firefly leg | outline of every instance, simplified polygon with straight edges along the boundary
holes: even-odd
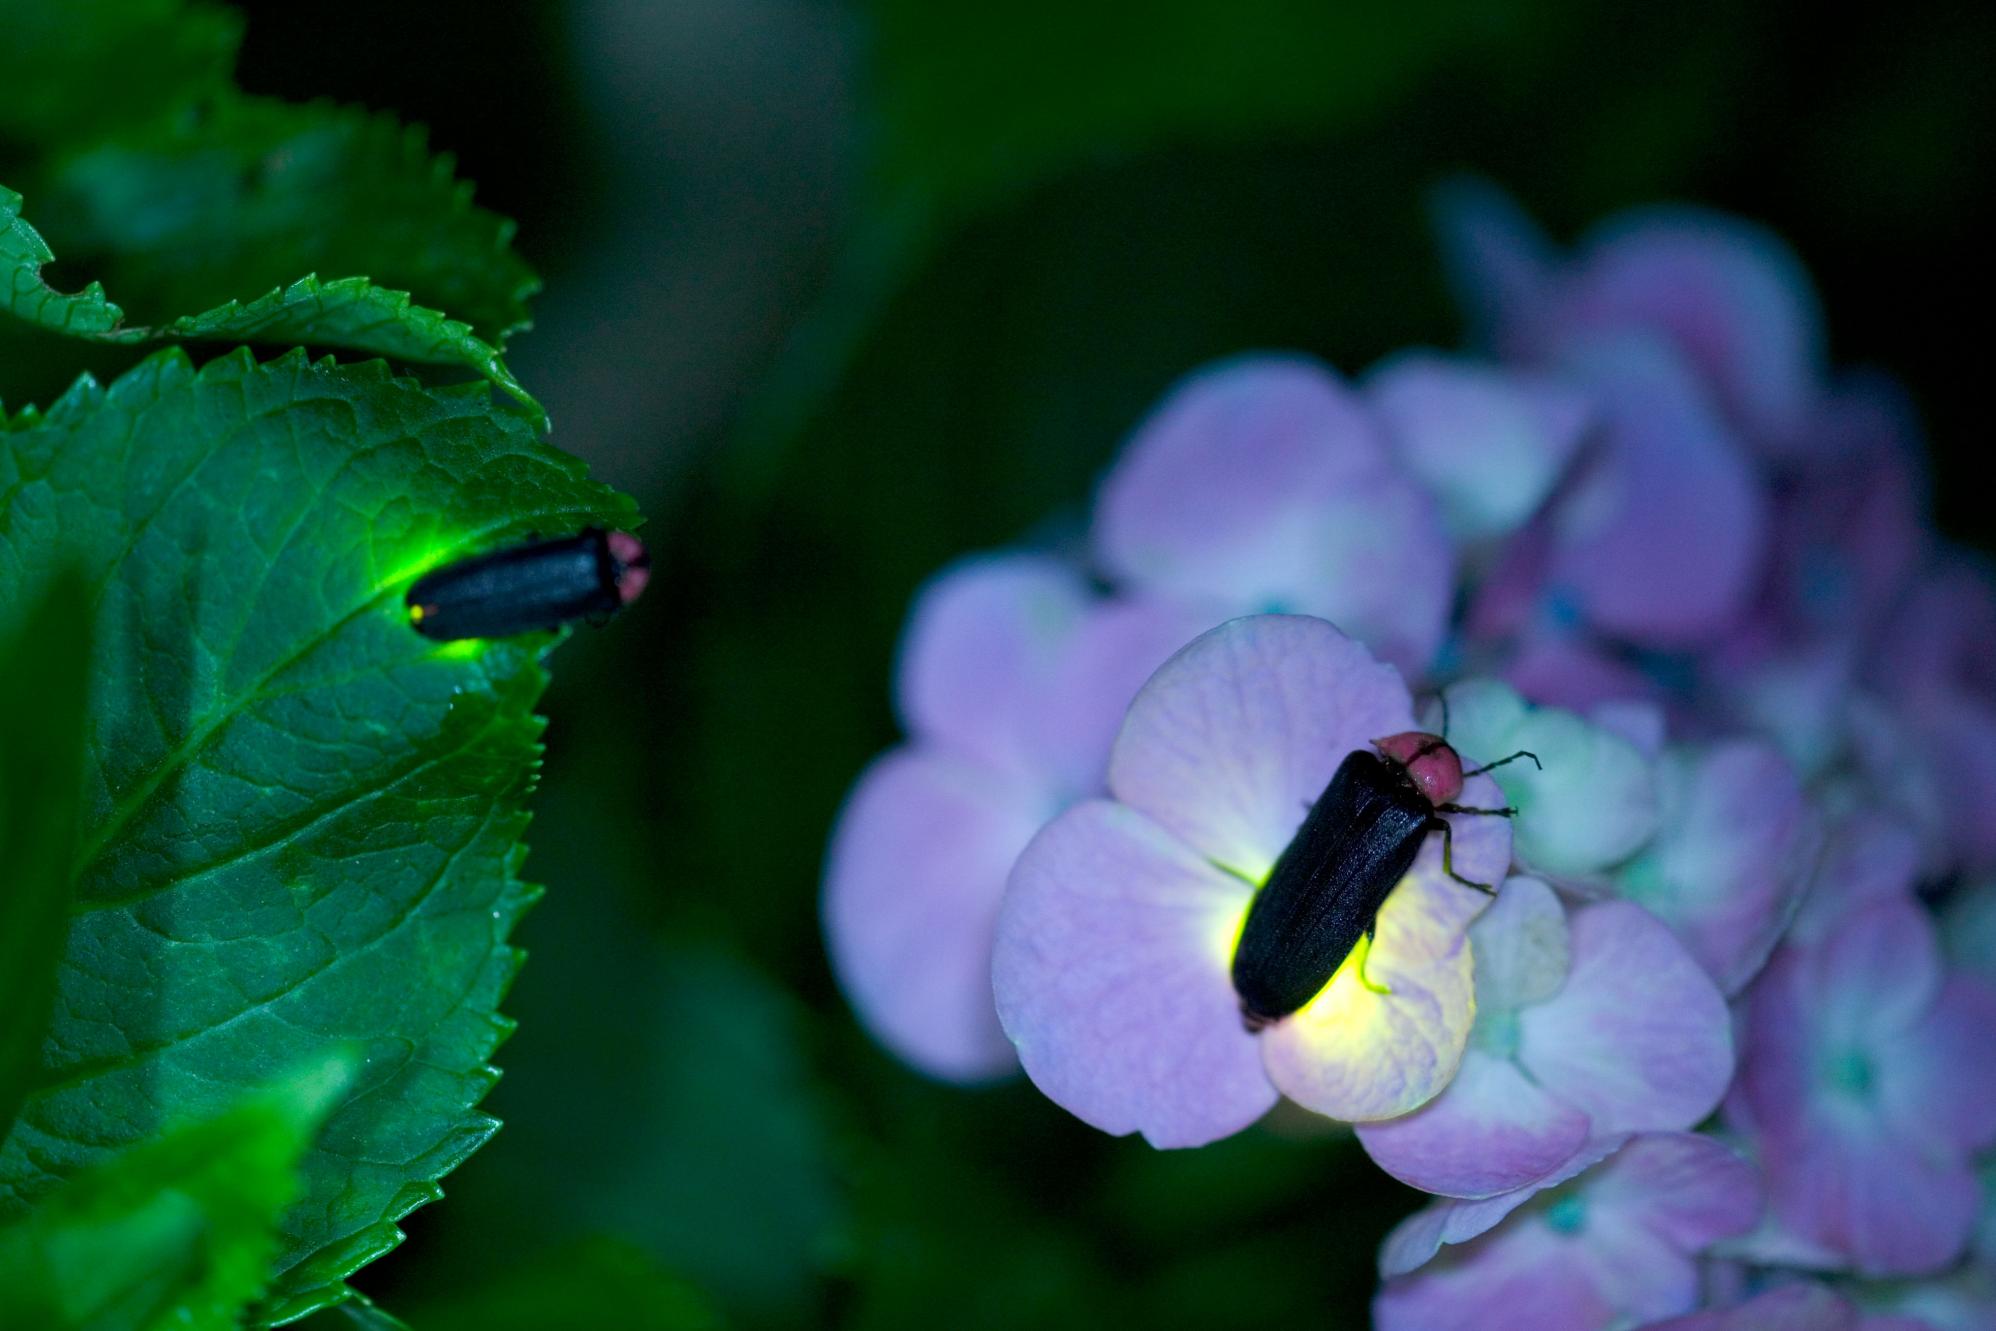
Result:
[[[1463,885],[1493,896],[1497,895],[1497,889],[1489,884],[1468,879],[1456,873],[1452,866],[1452,828],[1446,819],[1436,818],[1430,822],[1430,828],[1441,831],[1443,838],[1443,868],[1446,875]],[[1463,812],[1481,813],[1499,811],[1471,810],[1459,810]]]
[[[1471,815],[1515,817],[1518,811],[1514,808],[1508,806],[1496,809],[1489,809],[1465,806],[1452,803],[1445,803],[1434,806],[1440,812],[1455,813]]]
[[[1360,956],[1357,973],[1360,984],[1375,994],[1388,995],[1392,993],[1390,986],[1374,983],[1365,972],[1375,934],[1375,925],[1369,925],[1363,937],[1364,951]]]
[[[1536,754],[1529,751],[1520,750],[1504,758],[1477,767],[1462,774],[1465,779],[1477,775],[1482,774],[1522,758],[1529,758],[1539,770],[1544,770]]]

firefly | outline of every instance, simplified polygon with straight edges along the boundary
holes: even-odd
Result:
[[[649,556],[643,544],[632,534],[591,528],[571,537],[535,541],[458,561],[426,574],[413,584],[406,596],[411,625],[421,634],[439,640],[497,637],[553,628],[578,619],[602,619],[634,601],[642,592],[649,577]]]
[[[1494,896],[1496,887],[1461,877],[1452,870],[1452,829],[1445,813],[1513,817],[1517,810],[1471,808],[1456,803],[1465,779],[1521,758],[1539,759],[1525,750],[1465,773],[1460,756],[1441,735],[1411,730],[1374,741],[1371,750],[1355,750],[1344,759],[1253,900],[1232,963],[1232,980],[1247,1028],[1256,1031],[1301,1009],[1324,987],[1361,940],[1371,941],[1379,908],[1412,865],[1431,830],[1443,834],[1443,871],[1462,884]]]

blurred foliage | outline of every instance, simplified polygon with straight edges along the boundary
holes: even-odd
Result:
[[[233,1331],[250,1303],[266,1290],[272,1260],[279,1251],[278,1218],[301,1192],[300,1162],[327,1113],[347,1087],[355,1067],[351,1057],[337,1056],[303,1068],[206,1121],[170,1127],[74,1177],[28,1214],[0,1231],[0,1326],[71,1331]]]
[[[5,888],[0,891],[0,1140],[4,1140],[39,1071],[41,1046],[55,998],[57,969],[69,923],[72,857],[80,791],[89,627],[83,603],[84,586],[73,570],[63,569],[22,606],[0,604],[0,722],[0,866],[4,866]]]
[[[424,1304],[408,1310],[410,1323],[424,1331],[536,1331],[587,1324],[625,1331],[714,1331],[722,1325],[713,1309],[689,1284],[667,1273],[639,1247],[617,1240],[598,1237],[563,1244],[442,1304]]]

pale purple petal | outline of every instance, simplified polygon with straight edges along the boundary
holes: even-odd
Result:
[[[1965,686],[1985,694],[1996,681],[1996,590],[1986,569],[1961,554],[1950,554],[1925,569],[1877,639],[1872,675],[1883,687],[1899,692],[1945,691]]]
[[[904,724],[914,734],[979,758],[987,764],[1036,775],[1046,766],[1032,743],[1033,719],[1089,610],[1090,596],[1078,573],[1058,560],[1034,555],[1011,554],[970,557],[935,576],[917,595],[902,642],[896,691]]]
[[[1842,633],[1874,634],[1882,614],[1905,589],[1916,567],[1928,554],[1934,541],[1925,521],[1924,499],[1917,461],[1910,451],[1891,449],[1805,476],[1777,499],[1771,545],[1771,568],[1764,603],[1771,616],[1791,636]]]
[[[1590,1206],[1627,1215],[1680,1251],[1695,1253],[1720,1240],[1747,1233],[1761,1214],[1763,1199],[1757,1170],[1736,1153],[1709,1137],[1688,1133],[1653,1133],[1636,1137],[1607,1163],[1580,1180]]]
[[[1855,696],[1858,642],[1839,637],[1806,643],[1774,646],[1765,641],[1751,643],[1738,639],[1708,656],[1709,676],[1718,685],[1736,722],[1734,730],[1762,734],[1776,743],[1804,777],[1813,780],[1832,768],[1844,755],[1850,741],[1852,721],[1847,712],[1861,700]]]
[[[1743,1303],[1726,1308],[1709,1310],[1652,1324],[1642,1331],[1858,1331],[1858,1313],[1849,1303],[1825,1287],[1813,1282],[1800,1282],[1771,1289]]]
[[[1655,680],[1633,665],[1612,654],[1595,639],[1579,636],[1568,630],[1529,631],[1512,644],[1501,672],[1504,680],[1534,703],[1579,710],[1592,715],[1604,706],[1623,705],[1649,707],[1664,693]]]
[[[1534,355],[1546,338],[1562,260],[1549,238],[1509,195],[1484,179],[1459,176],[1434,191],[1433,212],[1444,261],[1453,290],[1479,341],[1509,355]]]
[[[1806,973],[1816,1029],[1831,1041],[1866,1043],[1897,1038],[1926,1013],[1940,992],[1942,973],[1938,942],[1932,920],[1913,902],[1886,902],[1850,913],[1822,945],[1806,953]]]
[[[1628,741],[1645,757],[1653,761],[1663,752],[1668,735],[1668,717],[1662,704],[1651,701],[1639,701],[1631,698],[1597,703],[1586,710],[1587,719],[1596,725]]]
[[[1996,1015],[1996,988],[1959,974],[1946,980],[1932,1009],[1898,1038],[1873,1046],[1881,1106],[1897,1130],[1909,1137],[1937,1136],[1959,1150],[1980,1150],[1996,1142]]]
[[[1700,1288],[1693,1255],[1716,1237],[1749,1226],[1759,1203],[1751,1167],[1707,1139],[1669,1134],[1637,1138],[1596,1168],[1553,1190],[1522,1190],[1485,1201],[1439,1203],[1402,1224],[1382,1251],[1382,1271],[1392,1276],[1373,1309],[1380,1327],[1519,1327],[1606,1328],[1673,1315],[1695,1306]],[[1444,1242],[1466,1245],[1410,1276],[1404,1275]]]
[[[1357,1137],[1380,1168],[1413,1187],[1450,1197],[1483,1198],[1520,1188],[1543,1177],[1572,1157],[1588,1139],[1589,1117],[1540,1088],[1510,1060],[1470,1048],[1453,1080],[1437,1098],[1410,1114],[1382,1122],[1358,1124]]]
[[[1609,1137],[1590,1140],[1555,1172],[1526,1186],[1485,1199],[1440,1199],[1403,1220],[1389,1233],[1380,1250],[1379,1269],[1383,1278],[1391,1279],[1422,1267],[1446,1246],[1464,1244],[1488,1232],[1537,1195],[1567,1183],[1624,1147],[1627,1137]]]
[[[1621,1312],[1593,1280],[1593,1263],[1584,1260],[1584,1243],[1537,1225],[1500,1235],[1448,1256],[1413,1275],[1388,1281],[1374,1298],[1372,1310],[1375,1331],[1594,1331],[1610,1331]]]
[[[1813,1099],[1818,1075],[1814,999],[1809,987],[1809,968],[1801,949],[1780,948],[1744,996],[1744,1013],[1740,1030],[1739,1077],[1726,1103],[1728,1122],[1758,1140],[1797,1133]]]
[[[1452,590],[1454,556],[1434,500],[1394,462],[1362,401],[1323,366],[1300,357],[1257,356],[1222,363],[1185,379],[1142,426],[1102,485],[1094,529],[1096,556],[1112,577],[1139,588],[1199,603],[1221,616],[1275,609],[1326,617],[1385,657],[1410,670],[1424,669],[1442,638]]]
[[[1544,1090],[1590,1115],[1595,1133],[1680,1130],[1694,1126],[1716,1108],[1734,1072],[1730,1017],[1720,993],[1669,930],[1642,909],[1625,902],[1606,902],[1580,909],[1571,919],[1572,968],[1558,994],[1519,1013],[1521,1066]]]
[[[1760,968],[1797,907],[1816,848],[1814,825],[1793,767],[1769,744],[1752,740],[1723,742],[1700,750],[1669,751],[1657,768],[1662,813],[1657,838],[1615,875],[1618,891],[1666,921],[1727,994],[1736,992]]]
[[[1967,992],[1937,1020],[1940,973],[1932,927],[1917,904],[1887,902],[1849,913],[1820,945],[1780,952],[1749,995],[1738,1106],[1733,1117],[1751,1126],[1760,1144],[1774,1212],[1785,1230],[1874,1274],[1915,1274],[1938,1268],[1963,1251],[1973,1225],[1980,1193],[1962,1147],[1949,1139],[1950,1130],[1978,1136],[1987,1121],[1983,1107],[1954,1105],[1952,1094],[1984,1095],[1980,1081],[1948,1080],[1940,1060],[1963,1061],[1962,1046],[1987,1049],[1973,1032],[1988,1018],[1983,997]]]
[[[933,1076],[964,1082],[1011,1072],[1017,1061],[998,1024],[990,993],[990,955],[998,906],[1011,866],[1047,813],[1036,791],[1017,780],[932,751],[904,747],[882,757],[863,774],[838,821],[828,856],[823,907],[825,931],[835,973],[868,1031],[903,1060]]]
[[[1846,815],[1830,834],[1822,856],[1789,929],[1789,940],[1807,944],[1826,938],[1848,912],[1875,904],[1910,900],[1918,870],[1919,843],[1912,831],[1889,813],[1860,808]]]
[[[1589,623],[1609,634],[1652,648],[1683,648],[1707,642],[1736,621],[1746,608],[1765,555],[1767,516],[1758,481],[1740,447],[1678,366],[1654,344],[1589,344],[1577,371],[1598,391],[1606,432],[1604,445],[1557,509],[1548,584],[1551,594],[1573,598]]]
[[[1572,954],[1565,911],[1551,888],[1537,879],[1517,875],[1505,881],[1497,898],[1469,929],[1475,964],[1475,985],[1479,1015],[1497,1016],[1550,998],[1566,979]]]
[[[1247,1127],[1276,1101],[1276,1093],[1263,1072],[1256,1038],[1244,1029],[1229,974],[1230,951],[1251,894],[1248,885],[1215,868],[1139,813],[1105,800],[1077,805],[1045,828],[1019,858],[1000,912],[992,970],[998,1014],[1029,1075],[1046,1095],[1085,1121],[1116,1135],[1139,1132],[1159,1147],[1202,1145]]]
[[[1926,788],[1934,793],[1951,863],[1961,863],[1977,871],[1996,868],[1996,709],[1985,700],[1961,690],[1939,689],[1904,699],[1900,715],[1910,752],[1901,758],[1927,770]]]
[[[1261,883],[1346,755],[1380,737],[1412,728],[1411,701],[1396,671],[1373,660],[1364,648],[1324,621],[1292,616],[1258,616],[1232,621],[1201,636],[1160,668],[1135,699],[1111,754],[1108,784],[1117,798],[1151,817],[1200,853],[1252,882]]]
[[[1515,692],[1495,681],[1470,681],[1447,690],[1452,743],[1470,762],[1492,762],[1522,748],[1536,754],[1543,769],[1523,759],[1491,773],[1518,814],[1515,823],[1515,852],[1521,865],[1556,877],[1593,875],[1627,857],[1649,838],[1657,823],[1657,796],[1650,762],[1627,740],[1560,708],[1529,708]]]
[[[1919,1275],[1941,1270],[1963,1254],[1974,1226],[1980,1195],[1975,1176],[1958,1157],[1947,1161],[1889,1132],[1879,1132],[1867,1116],[1826,1112],[1813,1115],[1799,1133],[1770,1136],[1765,1157],[1770,1203],[1786,1225],[1808,1240],[1845,1255],[1859,1272],[1876,1276]]]
[[[1620,215],[1592,234],[1561,306],[1561,318],[1576,335],[1629,328],[1662,332],[1693,363],[1744,430],[1771,454],[1793,454],[1811,446],[1803,427],[1823,389],[1825,373],[1820,314],[1807,274],[1787,246],[1769,231],[1742,220],[1702,210],[1678,207],[1649,209]]]
[[[1424,351],[1412,351],[1393,357],[1369,373],[1364,389],[1404,467],[1438,497],[1451,534],[1459,541],[1480,542],[1504,535],[1522,525],[1545,501],[1580,446],[1592,409],[1582,392],[1539,375],[1504,372],[1487,365]]]
[[[1177,604],[1119,597],[1097,603],[1085,614],[1048,682],[1046,694],[1021,724],[1030,728],[1033,746],[1050,780],[1073,799],[1099,793],[1104,783],[1110,749],[1135,695],[1160,665],[1212,623]]]

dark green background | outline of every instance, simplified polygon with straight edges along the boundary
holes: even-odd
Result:
[[[408,1222],[410,1242],[357,1283],[418,1326],[515,1325],[465,1293],[498,1278],[531,1283],[595,1269],[569,1245],[601,1235],[637,1245],[740,1326],[1363,1325],[1376,1239],[1417,1200],[1376,1173],[1343,1135],[1287,1118],[1200,1153],[1165,1154],[1089,1131],[1021,1085],[970,1093],[923,1083],[872,1047],[848,1016],[823,962],[815,903],[824,835],[852,775],[895,735],[886,692],[893,644],[911,588],[956,553],[1079,523],[1093,478],[1143,407],[1184,368],[1248,346],[1301,346],[1355,370],[1402,344],[1458,341],[1424,219],[1425,190],[1465,167],[1497,178],[1564,237],[1617,206],[1660,198],[1694,199],[1770,222],[1817,274],[1838,360],[1881,364],[1907,379],[1929,421],[1944,482],[1986,446],[1987,242],[1996,18],[1986,6],[1911,1],[1828,23],[1817,5],[1700,1],[1670,6],[1257,3],[1141,9],[1028,0],[956,28],[956,6],[889,0],[846,6],[758,0],[449,4],[251,2],[241,81],[252,91],[360,102],[428,123],[489,206],[520,220],[519,247],[548,283],[511,364],[554,415],[556,440],[645,503],[656,564],[652,592],[624,621],[561,650],[531,870],[550,890],[519,936],[532,955],[508,1006],[520,1022],[489,1105],[508,1126]],[[1939,489],[1944,524],[1985,544],[1990,520],[1973,486]]]

